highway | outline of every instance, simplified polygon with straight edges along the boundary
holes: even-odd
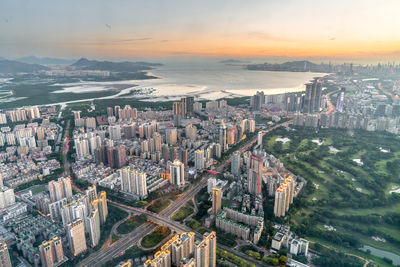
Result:
[[[394,101],[396,98],[392,93],[384,88],[383,87],[381,83],[379,82],[377,86],[379,90],[380,90],[386,95]]]
[[[171,216],[182,207],[200,191],[204,187],[207,185],[207,180],[212,175],[208,174],[203,177],[197,184],[192,185],[173,202],[158,214],[142,209],[128,206],[108,200],[109,202],[122,208],[123,209],[144,214],[151,220],[157,223],[168,227],[177,232],[194,231],[190,228],[170,219]],[[111,246],[99,251],[90,254],[87,258],[80,262],[78,266],[95,266],[98,264],[104,263],[122,254],[127,249],[134,245],[143,237],[155,230],[156,224],[146,223],[137,228],[114,243]],[[250,142],[238,149],[242,153],[250,148],[257,140],[257,135]],[[291,121],[287,121],[276,125],[264,131],[263,135],[281,126],[288,126]],[[224,162],[218,165],[215,170],[220,173],[230,162],[230,158]],[[246,255],[230,248],[220,246],[224,249],[242,258],[246,256]],[[245,259],[253,263],[257,266],[265,266],[249,257]],[[197,233],[196,237],[201,238],[201,235]]]
[[[325,95],[326,101],[327,101],[328,109],[326,112],[327,115],[328,113],[328,115],[334,111],[335,110],[335,106],[332,103],[330,97],[333,94],[339,92],[340,88],[338,85],[338,90],[333,91],[328,93],[328,94]]]
[[[69,176],[70,174],[71,164],[68,160],[69,144],[69,136],[70,120],[68,120],[66,124],[64,139],[63,144],[62,156],[64,171],[63,176]]]
[[[153,213],[146,210],[144,210],[140,209],[142,213],[146,214],[147,218],[156,223],[165,226],[169,227],[172,230],[178,233],[187,232],[193,232],[193,229],[190,228],[176,221],[174,221],[159,214]],[[254,260],[247,255],[241,252],[220,244],[218,244],[218,247],[222,249],[232,253],[241,258],[246,258],[246,260],[256,265],[257,266],[266,266],[265,264],[261,265],[258,261]],[[138,212],[138,209],[129,206],[121,205],[117,205],[124,209],[128,211],[133,211]],[[201,234],[196,232],[194,236],[198,239],[202,239],[202,235]]]
[[[169,217],[173,215],[174,212],[178,210],[197,194],[203,187],[207,185],[207,181],[208,177],[206,176],[198,183],[192,186],[159,214],[154,213],[143,209],[128,206],[108,200],[109,202],[126,210],[142,213],[147,215],[148,219],[158,223],[169,227],[177,232],[187,231],[192,230],[185,226],[177,226],[178,223],[169,219]],[[94,266],[97,264],[106,262],[118,256],[131,246],[135,244],[143,237],[149,234],[156,228],[156,224],[145,223],[113,244],[109,247],[93,253],[79,264],[79,266]]]

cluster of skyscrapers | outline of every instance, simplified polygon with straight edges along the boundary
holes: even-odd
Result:
[[[265,101],[265,95],[263,91],[257,91],[257,93],[251,97],[250,101],[250,105],[253,110],[261,110],[261,109],[266,102]]]
[[[294,191],[294,182],[293,178],[289,176],[289,177],[284,180],[276,190],[275,195],[274,209],[274,213],[276,217],[280,217],[285,216],[286,212],[289,210],[289,206],[293,203]]]
[[[121,169],[121,190],[132,194],[140,199],[146,198],[148,194],[147,188],[147,184],[146,173],[144,172],[139,171],[130,166],[131,167],[126,167]]]
[[[321,108],[322,100],[322,84],[319,80],[315,80],[311,83],[307,83],[305,93],[289,93],[273,95],[265,95],[263,91],[257,93],[251,97],[250,103],[252,110],[257,111],[265,108],[269,110],[274,112],[278,111],[295,112],[302,112],[308,114],[319,113]]]
[[[136,108],[133,108],[129,105],[125,105],[124,108],[119,107],[118,105],[114,107],[114,110],[111,106],[107,108],[107,116],[110,117],[115,117],[122,120],[126,120],[133,119],[137,118],[137,114],[138,112]]]
[[[184,118],[187,117],[189,117],[193,115],[194,107],[194,97],[190,96],[186,96],[188,97],[183,97],[180,102],[174,102],[173,105],[173,111],[174,115],[178,115]]]
[[[336,106],[336,110],[341,113],[344,111],[345,94],[345,89],[343,86],[340,90],[340,91],[337,98]]]
[[[97,246],[100,240],[101,231],[101,227],[106,221],[108,214],[106,192],[102,191],[99,194],[95,185],[88,187],[84,194],[80,193],[73,195],[71,185],[71,181],[69,177],[63,177],[55,181],[50,181],[48,185],[50,198],[45,198],[37,199],[36,207],[44,214],[49,214],[51,219],[54,221],[62,222],[66,230],[66,236],[71,257],[81,254],[87,250],[87,245],[93,247]],[[51,239],[48,244],[55,244]],[[46,259],[46,261],[51,261],[51,259]],[[51,254],[45,254],[50,256]],[[86,238],[87,234],[88,240]]]
[[[184,185],[185,183],[185,167],[183,163],[178,160],[173,160],[175,161],[171,164],[170,165],[170,183],[179,187]]]
[[[221,210],[222,196],[222,190],[221,188],[213,187],[212,190],[212,214],[216,216]]]
[[[161,247],[160,251],[155,253],[153,260],[147,260],[144,265],[146,267],[168,267],[172,266],[193,267],[216,267],[216,251],[217,245],[215,232],[207,233],[209,232],[204,233],[202,240],[195,240],[195,232],[186,232],[184,233],[175,235]]]
[[[5,113],[0,113],[0,124],[7,124],[7,117],[12,123],[17,122],[25,121],[29,120],[40,119],[41,116],[40,111],[38,107],[27,107],[29,108],[22,109],[10,110]]]
[[[320,111],[321,103],[322,87],[322,83],[316,80],[312,83],[307,83],[306,86],[306,90],[305,95],[303,99],[303,113],[319,113]]]
[[[43,267],[52,267],[60,265],[64,260],[65,259],[63,247],[61,238],[58,236],[54,236],[51,240],[47,241],[45,241],[39,246],[40,256],[42,264]]]
[[[252,155],[250,159],[250,167],[248,173],[248,189],[249,193],[253,195],[257,195],[257,196],[262,194],[262,183],[263,167],[263,160],[260,156]]]

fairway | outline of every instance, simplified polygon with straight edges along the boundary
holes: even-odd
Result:
[[[268,134],[264,140],[264,146],[267,151],[281,159],[287,168],[308,180],[307,190],[296,200],[301,204],[297,210],[289,213],[288,219],[295,231],[309,238],[321,240],[333,246],[340,245],[344,247],[349,251],[357,251],[362,245],[366,245],[399,254],[400,248],[400,194],[388,193],[393,185],[399,185],[400,139],[395,135],[387,133],[325,129],[316,130],[297,128],[293,131],[287,131],[282,127]],[[285,138],[291,140],[284,144],[275,140]],[[335,230],[328,231],[323,225],[332,226]],[[359,159],[360,165],[353,159]],[[366,258],[370,255],[362,252]]]

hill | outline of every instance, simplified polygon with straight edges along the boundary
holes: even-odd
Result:
[[[21,72],[26,73],[30,73],[42,70],[49,70],[50,68],[37,64],[31,64],[10,60],[0,60],[0,73],[6,74],[7,73],[16,73]]]
[[[30,64],[52,65],[68,65],[73,63],[77,60],[66,59],[56,58],[44,57],[40,58],[35,56],[28,56],[30,57],[26,57],[18,58],[17,61]]]
[[[135,72],[143,70],[149,70],[156,66],[160,66],[163,65],[158,63],[138,62],[127,62],[129,61],[121,62],[101,61],[93,60],[89,60],[85,58],[82,58],[70,66],[75,69],[84,70],[99,70],[115,72]]]
[[[273,63],[255,64],[251,64],[247,65],[247,69],[250,70],[254,70],[275,71],[280,71],[301,72],[305,72],[309,71],[314,72],[329,72],[328,67],[327,65],[323,64],[316,64],[309,61],[303,61],[292,61],[279,64],[280,63]]]
[[[219,63],[228,64],[235,64],[246,63],[246,61],[239,60],[235,59],[229,59],[225,60],[219,61]]]

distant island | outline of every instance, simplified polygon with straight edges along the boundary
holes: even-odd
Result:
[[[69,66],[74,69],[79,70],[95,70],[115,72],[136,72],[146,70],[150,70],[154,67],[163,65],[159,63],[137,62],[127,62],[129,61],[121,62],[101,61],[93,60],[89,60],[85,58],[81,58],[76,62]]]
[[[276,63],[251,64],[245,66],[248,70],[269,71],[277,71],[300,72],[330,72],[330,68],[329,65],[325,64],[316,64],[309,61],[289,61],[291,62],[280,63],[282,64]]]
[[[234,59],[229,59],[225,60],[219,61],[219,63],[226,64],[235,64],[246,63],[245,61]]]

